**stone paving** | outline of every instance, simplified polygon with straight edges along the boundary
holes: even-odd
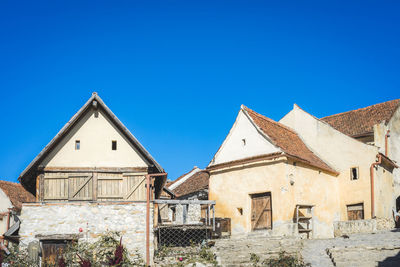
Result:
[[[279,238],[260,235],[231,239],[226,239],[218,240],[213,250],[217,256],[220,266],[252,266],[250,259],[251,253],[257,254],[261,260],[264,259],[277,256],[280,251],[284,250],[293,255],[301,255],[305,263],[313,267],[379,267],[389,267],[400,266],[400,231],[383,231],[379,232],[366,234],[355,234],[343,237],[328,239],[319,239],[303,240],[296,238]]]
[[[382,232],[367,234],[356,234],[350,235],[348,239],[342,237],[330,239],[323,239],[305,240],[302,255],[305,262],[311,264],[312,267],[350,266],[391,266],[392,262],[396,266],[400,266],[400,259],[394,259],[390,256],[396,256],[400,250],[400,232],[396,231],[386,231]],[[387,259],[387,265],[383,261]]]

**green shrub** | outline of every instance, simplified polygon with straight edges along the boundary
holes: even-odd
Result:
[[[253,253],[250,254],[250,260],[253,264],[253,266],[274,267],[305,267],[307,266],[299,256],[295,256],[288,254],[284,251],[281,251],[278,257],[267,259],[263,261],[260,264],[260,257],[257,255]]]

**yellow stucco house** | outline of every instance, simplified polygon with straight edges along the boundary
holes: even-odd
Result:
[[[367,220],[373,218],[380,218],[384,221],[391,221],[393,217],[392,210],[395,205],[393,197],[395,193],[393,178],[393,170],[398,166],[376,146],[362,142],[339,131],[326,122],[311,115],[295,105],[293,109],[278,122],[272,120],[242,105],[232,129],[206,169],[210,172],[209,191],[209,200],[216,200],[216,216],[231,218],[232,235],[266,229],[270,235],[305,235],[316,238],[332,237],[345,227],[341,222]],[[361,224],[377,228],[375,219]],[[348,226],[353,229],[359,227],[355,224]]]

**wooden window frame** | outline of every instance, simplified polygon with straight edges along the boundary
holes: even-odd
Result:
[[[364,202],[361,202],[359,203],[350,204],[346,205],[347,220],[349,221],[354,220],[363,220],[365,219],[365,215]],[[351,212],[352,211],[362,211],[361,218],[358,218],[354,219],[349,216],[349,212]],[[361,209],[354,209],[358,206],[360,206],[363,208]],[[349,208],[354,208],[351,210],[349,210]]]

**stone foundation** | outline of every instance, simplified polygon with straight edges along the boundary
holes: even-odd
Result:
[[[68,203],[52,203],[42,204],[36,203],[28,204],[24,204],[21,213],[21,226],[19,231],[20,239],[20,246],[27,248],[32,242],[36,242],[47,239],[52,239],[56,236],[76,236],[77,240],[95,241],[98,236],[108,231],[113,231],[120,232],[122,236],[122,242],[128,251],[130,257],[135,258],[139,256],[145,259],[146,237],[146,202],[128,202],[98,203],[80,202],[78,203],[70,202]],[[154,249],[154,238],[152,233],[153,225],[153,208],[151,204],[150,217],[150,250],[152,256]]]
[[[334,235],[335,237],[339,236],[352,234],[357,233],[371,233],[384,230],[389,230],[395,228],[394,220],[390,218],[378,218],[374,219],[364,220],[360,220],[344,221],[334,222]]]

